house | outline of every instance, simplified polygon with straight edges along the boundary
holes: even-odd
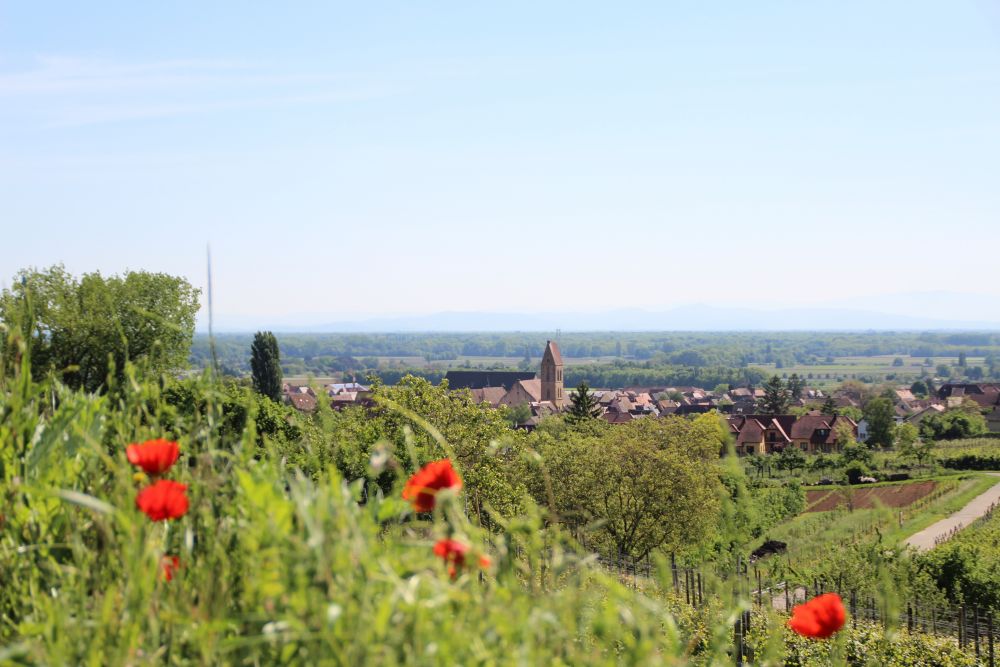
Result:
[[[293,392],[286,395],[287,402],[296,409],[302,412],[312,412],[316,410],[317,406],[317,400],[314,394],[303,392]]]
[[[908,422],[916,426],[918,426],[926,417],[941,413],[945,411],[945,407],[940,404],[931,404],[910,415],[907,419]]]
[[[485,387],[472,389],[470,391],[472,395],[474,402],[479,403],[488,403],[495,408],[500,406],[502,400],[507,393],[503,387]]]
[[[542,383],[540,379],[536,378],[525,380],[519,380],[513,384],[500,400],[500,405],[504,405],[512,407],[524,404],[536,403],[542,401]]]
[[[838,451],[836,443],[836,430],[839,425],[846,424],[851,430],[855,441],[858,436],[858,425],[848,417],[811,413],[798,418],[792,426],[790,435],[793,445],[808,453],[830,453]]]
[[[836,438],[836,430],[839,424],[848,424],[857,439],[858,425],[847,417],[826,415],[815,412],[799,417],[792,415],[748,415],[732,416],[727,419],[730,432],[735,438],[737,454],[764,454],[779,453],[791,445],[807,453],[826,453],[837,451]]]

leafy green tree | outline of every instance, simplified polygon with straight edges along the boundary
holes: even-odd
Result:
[[[788,445],[782,451],[777,458],[778,459],[776,463],[777,467],[791,471],[804,468],[806,464],[806,458],[802,451],[795,445]]]
[[[958,357],[958,366],[964,368],[967,364],[967,357],[965,351],[960,351]]]
[[[45,270],[24,270],[15,276],[11,287],[0,294],[0,320],[11,330],[19,328],[26,340],[30,341],[33,374],[39,378],[53,370],[69,387],[93,392],[106,390],[109,379],[123,379],[127,362],[135,363],[138,369],[157,374],[185,367],[193,336],[198,305],[198,291],[184,279],[159,273],[133,272],[106,277],[96,272],[73,277],[60,264]]]
[[[506,414],[508,422],[513,426],[517,426],[526,423],[532,416],[532,412],[530,407],[526,402],[515,406],[512,406],[508,409]]]
[[[641,558],[658,549],[694,545],[710,537],[719,511],[719,452],[728,436],[716,416],[709,414],[690,420],[684,418],[642,419],[611,427],[598,420],[583,433],[571,427],[556,431],[541,427],[532,433],[529,443],[543,458],[547,475],[538,477],[532,484],[532,492],[540,503],[551,506],[561,521],[577,533],[595,525],[600,526],[586,541],[598,540],[604,553]]]
[[[822,415],[823,414],[832,416],[837,414],[836,406],[832,396],[828,395],[825,400],[821,408]]]
[[[845,446],[842,451],[840,460],[842,465],[846,466],[853,463],[860,463],[867,467],[872,465],[874,459],[873,452],[863,444],[859,443],[852,443]]]
[[[856,443],[855,429],[843,420],[839,420],[834,429],[835,446],[838,451],[843,451],[848,445]]]
[[[449,456],[448,445],[453,450],[455,463],[463,479],[469,514],[485,525],[492,525],[490,509],[503,517],[513,516],[522,510],[522,499],[526,492],[522,455],[525,432],[512,430],[503,411],[495,409],[488,403],[476,403],[469,391],[449,391],[446,382],[436,386],[423,378],[407,376],[394,386],[376,384],[371,388],[375,408],[351,407],[330,415],[326,430],[316,432],[309,446],[318,451],[330,450],[332,440],[336,465],[347,480],[370,479],[388,494],[398,478],[407,476],[426,463]],[[383,450],[390,462],[383,470],[372,470],[372,456]],[[443,440],[442,444],[426,426],[433,427]]]
[[[251,348],[251,357],[250,362],[254,389],[260,394],[279,402],[282,396],[282,373],[280,365],[280,353],[277,341],[272,332],[265,331],[256,333]]]
[[[901,453],[911,451],[919,438],[919,432],[916,426],[908,422],[904,422],[895,426],[894,431],[894,442],[897,449]]]
[[[973,437],[985,434],[988,430],[985,419],[981,414],[954,408],[943,413],[927,417],[922,420],[920,426],[920,434],[922,438],[934,440],[947,440]]]
[[[926,384],[923,380],[917,380],[911,384],[910,389],[911,393],[920,398],[926,397],[929,392],[928,388]]]
[[[758,402],[758,408],[763,414],[772,415],[777,415],[784,414],[787,410],[789,402],[789,395],[780,377],[774,374],[763,386],[764,395]]]
[[[576,389],[571,395],[571,405],[568,411],[566,419],[571,423],[578,423],[585,420],[594,419],[600,417],[602,411],[596,398],[590,390],[589,385],[584,381],[579,384]]]
[[[867,442],[869,446],[887,448],[892,446],[895,410],[892,401],[884,397],[877,397],[868,401],[863,410],[864,419],[868,422],[868,429],[869,437]]]
[[[836,414],[849,418],[857,424],[864,416],[861,409],[854,406],[844,406],[835,410]]]

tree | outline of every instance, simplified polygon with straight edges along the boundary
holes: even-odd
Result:
[[[781,452],[776,463],[777,467],[791,471],[805,467],[806,463],[806,457],[798,447],[794,445],[788,445]]]
[[[786,412],[789,402],[789,397],[786,389],[780,377],[774,374],[763,386],[764,396],[758,401],[758,407],[762,413],[769,415],[780,415]]]
[[[184,279],[159,273],[131,272],[106,278],[96,272],[73,277],[60,264],[45,270],[23,270],[14,278],[12,287],[0,293],[0,320],[11,330],[19,330],[31,346],[32,371],[40,378],[53,370],[71,388],[93,392],[106,390],[110,379],[122,380],[129,362],[135,364],[139,370],[159,374],[186,366],[194,332],[199,292]]]
[[[825,400],[821,408],[821,413],[827,415],[832,416],[837,414],[836,406],[832,396],[828,395]]]
[[[906,422],[896,425],[894,431],[894,440],[896,448],[902,455],[906,456],[905,452],[912,452],[913,448],[919,437],[918,429],[911,423]]]
[[[958,367],[965,367],[967,364],[967,357],[965,351],[960,351],[958,357]]]
[[[799,377],[796,373],[793,373],[788,380],[788,391],[792,399],[797,400],[801,397],[802,393],[805,388],[805,381]]]
[[[507,412],[507,421],[513,426],[518,426],[527,422],[532,416],[532,412],[530,407],[526,402],[510,407]]]
[[[917,380],[911,384],[910,390],[916,397],[923,398],[927,396],[929,392],[928,388],[925,382],[921,380]]]
[[[892,365],[895,367],[900,367],[904,366],[904,361],[901,357],[897,357],[893,359]]]
[[[863,415],[868,424],[869,437],[867,442],[869,446],[875,446],[885,448],[891,447],[893,440],[893,431],[895,411],[892,401],[884,397],[870,399],[863,409]]]
[[[920,434],[922,438],[935,440],[968,438],[984,434],[988,429],[985,419],[981,414],[959,409],[954,409],[940,414],[928,416],[921,421],[920,428]]]
[[[613,427],[600,427],[601,421],[595,421],[591,431],[582,433],[573,429],[554,431],[540,428],[532,433],[530,445],[543,456],[551,484],[542,483],[541,476],[532,483],[532,492],[541,504],[550,505],[550,495],[560,520],[576,532],[595,525],[600,526],[586,539],[608,554],[642,558],[654,550],[696,544],[710,537],[719,514],[720,471],[719,454],[727,435],[716,415],[708,414],[689,420],[684,418],[642,419]]]
[[[251,357],[250,362],[254,389],[259,393],[277,402],[281,401],[282,393],[282,374],[280,364],[280,354],[278,344],[274,335],[268,331],[255,333],[251,348]]]
[[[406,477],[424,464],[450,455],[425,425],[433,426],[454,451],[454,462],[462,477],[469,514],[475,516],[484,525],[491,525],[489,508],[507,518],[522,511],[522,499],[526,492],[521,445],[527,434],[511,430],[504,411],[495,409],[488,403],[476,403],[469,391],[449,391],[447,383],[435,385],[425,379],[407,375],[394,386],[375,384],[371,390],[375,408],[351,407],[330,415],[332,432],[319,432],[312,447],[315,455],[331,455],[346,480],[368,479],[374,481],[388,495],[397,479]],[[372,454],[386,442],[392,463],[385,470],[374,473],[371,467]]]
[[[856,440],[854,428],[847,422],[839,419],[834,429],[835,446],[838,451],[843,451],[848,445],[855,444]]]
[[[600,417],[602,411],[595,396],[590,391],[589,386],[586,381],[582,381],[571,395],[571,404],[566,419],[569,423],[575,423]]]

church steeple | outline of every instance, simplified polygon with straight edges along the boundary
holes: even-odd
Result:
[[[541,395],[542,401],[550,401],[558,408],[562,408],[565,403],[563,381],[563,363],[557,342],[549,340],[547,344],[541,362]]]

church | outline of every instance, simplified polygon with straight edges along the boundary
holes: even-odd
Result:
[[[488,402],[495,407],[502,405],[513,407],[526,404],[531,407],[533,416],[541,416],[563,410],[567,403],[563,380],[563,362],[557,342],[549,340],[546,345],[541,362],[539,374],[528,371],[475,371],[451,370],[445,375],[450,389],[469,389],[477,402]]]

